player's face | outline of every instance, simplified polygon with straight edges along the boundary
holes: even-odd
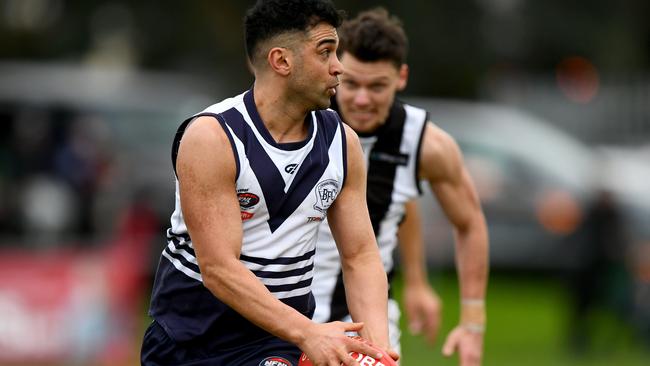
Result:
[[[338,36],[335,28],[326,23],[320,23],[309,31],[307,39],[301,48],[293,73],[293,80],[292,84],[298,94],[305,99],[309,109],[324,109],[330,106],[330,98],[336,94],[336,88],[339,83],[338,76],[343,72],[343,68],[336,54],[336,49],[338,45]]]
[[[341,55],[341,59],[345,72],[340,78],[341,83],[337,90],[337,101],[342,119],[357,132],[371,132],[385,122],[395,97],[396,92],[403,89],[406,85],[407,71],[406,64],[399,68],[389,61],[363,62],[346,52]]]

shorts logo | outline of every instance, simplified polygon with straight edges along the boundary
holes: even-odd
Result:
[[[239,193],[237,194],[241,209],[245,210],[246,209],[250,209],[252,208],[259,203],[259,198],[260,197],[255,194],[251,193],[244,192],[246,193]]]
[[[329,179],[321,182],[317,185],[315,189],[315,193],[317,198],[316,203],[313,208],[323,213],[325,213],[332,204],[336,198],[338,194],[339,190],[339,183],[335,180]]]
[[[298,164],[293,163],[293,164],[286,165],[284,169],[286,173],[292,174],[297,170]]]
[[[267,358],[266,358],[260,362],[259,366],[293,366],[293,364],[287,360],[283,358],[279,357],[269,357]]]

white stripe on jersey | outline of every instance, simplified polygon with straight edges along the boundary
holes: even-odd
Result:
[[[170,261],[174,266],[177,269],[186,275],[194,279],[203,282],[201,274],[198,273],[190,269],[181,263],[178,259],[171,257],[166,251],[162,251],[162,255]]]
[[[284,299],[288,298],[301,296],[306,295],[311,291],[311,287],[303,287],[305,288],[301,288],[289,291],[281,292],[276,292],[272,293],[276,298],[280,299]]]
[[[288,264],[262,264],[254,263],[243,260],[242,261],[247,268],[252,271],[257,271],[282,272],[294,270],[304,268],[314,263],[314,255],[310,258],[296,263]]]
[[[172,253],[181,255],[189,262],[193,264],[198,265],[198,263],[196,257],[188,252],[186,250],[177,248],[175,244],[174,243],[170,241],[167,247]],[[188,242],[183,242],[186,243]]]
[[[293,283],[297,283],[302,281],[309,280],[313,277],[311,272],[307,273],[309,274],[304,275],[288,277],[280,278],[273,278],[257,277],[264,285],[273,286],[284,285],[288,282]]]

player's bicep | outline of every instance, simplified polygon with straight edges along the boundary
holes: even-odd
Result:
[[[462,152],[453,138],[443,131],[431,124],[425,132],[420,169],[424,177],[429,183],[441,207],[451,222],[458,228],[462,228],[469,224],[475,213],[480,212],[480,203],[472,180],[463,162]]]
[[[461,229],[467,227],[475,214],[480,212],[480,203],[471,179],[467,170],[463,167],[460,172],[457,180],[449,182],[432,183],[431,187],[439,202],[441,207],[454,226]]]
[[[238,257],[241,246],[242,235],[240,215],[235,185],[236,165],[231,145],[225,132],[213,117],[200,117],[188,127],[180,143],[176,165],[183,216],[186,224],[201,267],[208,265],[221,259]]]

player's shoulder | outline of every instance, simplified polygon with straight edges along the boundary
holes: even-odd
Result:
[[[217,113],[221,113],[230,109],[235,108],[239,106],[244,104],[244,96],[246,92],[241,93],[241,94],[231,97],[222,100],[207,107],[202,111],[194,115],[210,113],[216,114]]]
[[[430,178],[447,176],[453,172],[457,172],[462,162],[462,154],[458,145],[454,138],[448,133],[433,123],[428,121],[425,126],[420,153],[420,168],[424,174]]]
[[[315,113],[320,115],[321,116],[320,120],[324,123],[330,126],[337,126],[343,124],[342,120],[340,116],[337,111],[331,108],[327,108],[327,109],[318,110],[313,113]]]
[[[456,140],[446,131],[431,121],[427,119],[424,129],[423,144],[435,148],[443,149],[454,148],[457,146]]]

